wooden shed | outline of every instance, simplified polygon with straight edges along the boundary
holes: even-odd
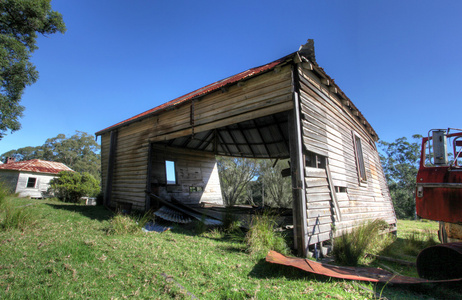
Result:
[[[101,137],[102,151],[102,179],[106,205],[115,207],[119,203],[131,203],[135,209],[146,210],[150,208],[150,201],[146,191],[156,194],[163,198],[173,197],[185,203],[211,202],[222,203],[218,173],[215,156],[223,156],[290,159],[293,194],[294,243],[300,254],[306,255],[310,245],[327,240],[334,234],[338,235],[364,220],[380,218],[396,228],[396,218],[376,146],[377,134],[359,110],[315,61],[313,40],[310,40],[297,51],[277,60],[216,82],[95,133]]]
[[[0,165],[0,180],[12,193],[16,193],[20,197],[43,198],[48,196],[48,190],[50,181],[54,178],[56,178],[59,172],[64,171],[74,171],[62,163],[47,161],[36,159],[25,161],[20,161],[16,162],[8,159],[6,163]]]

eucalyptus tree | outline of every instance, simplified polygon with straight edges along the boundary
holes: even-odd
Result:
[[[12,132],[19,130],[21,126],[19,120],[24,109],[20,102],[25,87],[36,82],[38,78],[38,73],[35,67],[30,61],[32,53],[38,48],[36,44],[37,40],[38,34],[45,35],[53,34],[57,32],[65,33],[66,29],[62,16],[59,12],[53,11],[51,7],[50,0],[1,0],[0,3],[0,139],[5,135],[8,130]]]
[[[394,207],[398,218],[412,218],[415,214],[415,196],[416,180],[420,159],[420,143],[421,135],[413,135],[414,142],[409,142],[405,136],[397,139],[391,143],[383,141],[378,142],[381,149],[380,153],[380,157]]]

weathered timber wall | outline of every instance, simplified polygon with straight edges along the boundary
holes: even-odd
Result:
[[[163,145],[153,144],[152,153],[151,190],[156,194],[164,198],[172,197],[184,203],[189,204],[191,203],[196,204],[203,202],[207,202],[223,204],[216,160],[214,155],[210,153],[185,149],[168,147]],[[174,184],[167,184],[166,178],[165,163],[166,160],[175,162],[176,176],[177,182]],[[190,187],[200,187],[203,191],[190,191]]]
[[[152,127],[152,119],[146,119],[118,129],[117,142],[113,170],[111,204],[112,207],[116,207],[119,202],[132,203],[132,209],[143,211],[146,207],[146,197],[145,193],[147,180],[147,169],[149,142],[148,140],[149,128]],[[101,154],[102,172],[102,183],[104,192],[106,186],[110,147],[110,133],[104,133],[101,141],[102,149]]]
[[[331,226],[335,225],[337,235],[360,224],[363,220],[383,219],[390,224],[396,224],[396,219],[375,143],[353,112],[349,111],[336,96],[329,92],[329,88],[321,83],[320,79],[309,70],[299,68],[301,93],[300,97],[303,123],[303,135],[305,150],[327,157],[333,184],[340,192],[336,192],[337,201],[341,215],[341,221],[337,220],[333,212],[334,204],[325,175],[318,174],[316,179],[306,170],[308,230],[314,236],[310,236],[310,243],[328,240],[331,234]],[[354,142],[354,134],[360,136],[367,178],[367,182],[360,183],[356,164]]]
[[[140,121],[118,128],[118,133],[113,173],[111,201],[111,206],[115,207],[117,202],[127,202],[132,203],[134,209],[144,210],[146,206],[145,190],[147,186],[149,144],[189,135],[203,131],[221,127],[289,110],[293,108],[292,95],[293,90],[291,66],[286,66],[276,70],[266,73],[231,86],[229,88],[211,93],[193,101],[187,102],[146,118]],[[106,189],[110,142],[110,132],[101,135],[102,178],[103,192]],[[194,126],[191,125],[191,117],[194,121]],[[202,197],[200,201],[209,201]],[[215,199],[218,194],[210,198]]]
[[[152,142],[163,141],[192,134],[193,130],[191,123],[191,105],[194,105],[194,132],[199,132],[229,125],[289,110],[293,107],[292,98],[292,87],[291,70],[290,66],[286,66],[276,72],[272,71],[238,84],[231,86],[226,91],[217,91],[194,101],[194,104],[181,105],[180,107],[165,112],[153,118],[153,129],[150,133],[150,139]]]

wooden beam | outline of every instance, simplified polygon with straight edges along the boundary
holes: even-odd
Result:
[[[298,93],[297,91],[293,93],[294,108],[290,114],[288,122],[289,128],[290,157],[292,178],[293,204],[294,236],[294,243],[299,255],[306,257],[308,250],[307,216],[306,195],[305,191],[304,170],[304,163],[302,149],[302,133],[300,119],[300,106]],[[296,91],[298,83],[297,78],[298,70],[294,70]]]
[[[330,86],[329,89],[329,91],[336,94],[337,92],[338,94],[338,88],[334,86]]]
[[[244,139],[244,140],[248,146],[250,150],[250,151],[252,154],[252,156],[255,156],[255,154],[243,130],[242,129],[241,125],[238,123],[237,122],[237,126],[241,133]]]
[[[339,205],[338,200],[336,196],[336,193],[331,174],[329,165],[328,158],[326,158],[326,169],[327,179],[330,191],[332,202],[333,200],[333,203],[335,214],[337,218],[337,221],[342,221],[342,218]]]
[[[312,62],[306,61],[302,63],[302,66],[304,69],[312,71],[313,69],[313,65],[310,63]]]

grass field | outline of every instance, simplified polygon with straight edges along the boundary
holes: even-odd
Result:
[[[228,237],[218,230],[210,230],[197,235],[195,227],[177,227],[163,233],[111,234],[107,233],[114,214],[102,207],[83,206],[63,203],[51,200],[34,200],[13,198],[14,205],[30,211],[33,218],[33,225],[23,230],[14,229],[0,231],[0,299],[63,299],[73,298],[104,299],[148,298],[153,299],[191,299],[192,295],[200,299],[314,299],[323,298],[346,299],[378,299],[377,294],[392,299],[458,298],[462,296],[449,287],[434,286],[410,287],[395,287],[347,281],[318,277],[291,268],[265,263],[264,257],[247,254],[245,243]],[[399,226],[405,228],[398,236],[396,243],[404,243],[407,232],[429,229],[436,230],[436,224],[428,222],[400,222]],[[399,272],[413,272],[396,265],[388,265]],[[391,254],[396,255],[396,250],[388,250]]]

